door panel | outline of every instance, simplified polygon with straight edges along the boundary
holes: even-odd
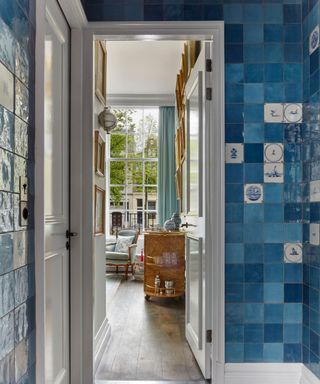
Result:
[[[46,312],[45,335],[45,374],[46,384],[69,384],[69,252],[66,246],[66,232],[69,227],[69,136],[69,52],[70,48],[69,37],[69,28],[59,7],[56,0],[47,0],[46,5],[45,71],[45,207],[45,306]]]
[[[187,123],[186,138],[187,146],[186,167],[187,179],[185,192],[187,197],[185,218],[187,223],[186,270],[187,285],[186,296],[186,337],[201,370],[205,378],[210,378],[210,359],[211,343],[206,340],[206,332],[212,327],[211,306],[208,298],[212,296],[210,289],[210,280],[209,259],[211,255],[206,254],[206,234],[210,226],[210,218],[206,214],[206,198],[211,198],[205,194],[207,181],[204,177],[206,167],[210,165],[206,158],[207,154],[205,148],[206,132],[210,129],[209,121],[206,117],[212,107],[211,102],[206,99],[206,88],[210,86],[211,76],[206,70],[206,61],[210,56],[210,50],[209,43],[204,43],[203,47],[186,85],[186,101]]]

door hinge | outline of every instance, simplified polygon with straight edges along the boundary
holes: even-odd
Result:
[[[206,59],[206,72],[212,72],[212,60],[210,59]]]
[[[212,88],[206,88],[206,100],[212,100]]]
[[[208,343],[212,343],[212,330],[207,330],[206,333],[206,342]]]

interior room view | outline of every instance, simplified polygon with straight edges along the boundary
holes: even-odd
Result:
[[[106,110],[101,111],[101,103],[107,105],[109,114],[104,121],[112,122],[114,127],[106,131],[101,127],[95,131],[95,255],[100,264],[96,269],[95,282],[99,303],[94,314],[103,318],[104,306],[99,306],[104,297],[107,318],[111,329],[110,339],[100,358],[96,373],[96,380],[202,380],[203,376],[186,338],[185,292],[186,280],[185,262],[186,234],[181,227],[183,211],[183,198],[187,198],[182,185],[182,171],[187,158],[185,143],[188,139],[185,124],[185,108],[183,98],[187,82],[201,49],[201,41],[95,41],[96,74],[95,109],[98,114],[98,125],[106,115]],[[197,163],[198,152],[196,130],[193,136],[189,136],[190,148],[194,147],[192,175],[193,180],[198,180]],[[103,82],[106,74],[106,90],[97,90],[99,79],[99,61],[102,56],[104,65],[102,76]],[[105,200],[107,205],[97,206],[100,193]],[[99,225],[97,220],[100,208],[105,208],[101,214],[105,215]],[[192,185],[193,198],[198,192],[196,186]],[[93,321],[99,326],[100,318]]]

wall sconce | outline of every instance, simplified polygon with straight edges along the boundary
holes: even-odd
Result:
[[[112,129],[116,127],[117,123],[117,119],[116,117],[111,111],[109,107],[105,107],[103,111],[98,115],[98,120],[100,125],[107,133],[108,135],[112,130]]]

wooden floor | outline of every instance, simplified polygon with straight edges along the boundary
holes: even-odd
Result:
[[[107,311],[112,330],[110,343],[102,358],[96,374],[96,380],[174,380],[185,382],[202,380],[203,378],[185,339],[184,332],[184,320],[185,316],[184,301],[153,299],[148,303],[144,298],[143,283],[132,280],[121,283]]]

